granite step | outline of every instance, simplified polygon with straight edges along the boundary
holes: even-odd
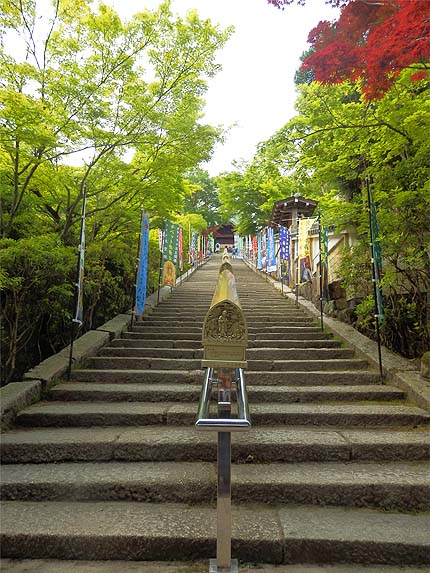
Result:
[[[10,431],[2,437],[0,447],[3,463],[40,463],[68,461],[216,461],[216,436],[214,432],[197,432],[194,427],[171,427],[161,426],[131,427],[123,426],[95,427],[89,428],[18,428]],[[250,432],[236,433],[232,436],[232,461],[236,463],[246,463],[336,461],[430,461],[430,444],[428,432],[421,429],[362,428],[276,427],[254,427]]]
[[[61,573],[114,573],[122,572],[133,573],[207,573],[208,567],[208,560],[178,561],[122,561],[118,560],[112,561],[61,560],[49,559],[3,559],[2,563],[5,573],[57,573],[61,570]],[[428,573],[428,566],[394,566],[384,565],[382,570],[380,566],[360,564],[356,565],[346,564],[334,565],[330,564],[324,565],[309,564],[288,564],[288,573]],[[264,563],[252,563],[240,561],[240,570],[249,573],[287,573],[284,565],[279,565]]]
[[[194,424],[196,417],[196,404],[172,402],[106,402],[102,401],[82,402],[42,401],[27,408],[18,414],[16,421],[20,426],[35,427],[106,426],[185,425],[190,426]],[[314,403],[256,403],[251,406],[251,417],[253,425],[289,425],[342,427],[347,426],[358,427],[397,427],[410,425],[415,426],[430,423],[430,415],[418,407],[401,405],[373,403],[336,404]]]
[[[2,557],[11,558],[21,557],[24,546],[27,558],[47,559],[55,555],[64,559],[132,559],[144,560],[165,559],[167,555],[175,555],[176,560],[209,558],[215,555],[216,525],[213,508],[204,506],[197,507],[176,503],[171,504],[122,501],[107,502],[31,501],[7,501],[2,503],[3,529]],[[232,507],[232,552],[239,560],[258,561],[263,557],[273,563],[302,563],[304,553],[309,563],[351,562],[369,564],[430,564],[430,546],[428,537],[430,515],[394,514],[375,509],[299,506],[290,505],[273,508],[253,503]]]
[[[260,465],[232,464],[232,497],[236,503],[271,503],[277,505],[281,503],[326,506],[368,507],[407,511],[430,511],[430,483],[427,462],[397,462],[379,463],[345,462],[309,463],[304,462],[296,464],[281,464],[277,463]],[[39,500],[49,501],[62,500],[86,501],[107,500],[150,502],[177,502],[191,504],[207,504],[216,502],[216,465],[210,462],[118,462],[78,463],[5,465],[2,471],[2,500],[34,501]]]
[[[340,341],[327,338],[306,340],[306,339],[298,340],[293,338],[290,340],[248,340],[248,349],[258,348],[262,349],[299,348],[338,348],[342,345]],[[110,347],[148,348],[166,348],[189,349],[199,349],[203,347],[201,341],[195,340],[187,340],[181,341],[175,340],[141,339],[118,338],[110,341]]]
[[[203,349],[159,348],[139,348],[133,347],[107,346],[102,348],[98,354],[99,357],[106,357],[110,356],[115,357],[138,357],[176,359],[201,359],[203,356]]]
[[[172,332],[168,329],[156,333],[147,331],[144,329],[140,329],[139,331],[123,332],[122,337],[126,339],[143,340],[147,339],[154,340],[183,341],[199,341],[201,344],[202,336],[201,331],[195,332],[191,332],[187,330],[186,332]]]
[[[120,369],[128,370],[133,369],[143,370],[147,369],[164,370],[176,370],[180,369],[189,370],[198,370],[201,366],[201,359],[159,358],[150,358],[131,356],[98,356],[87,359],[87,367],[97,369],[107,369],[111,370]],[[353,358],[337,359],[326,358],[317,360],[260,360],[248,359],[248,371],[302,371],[332,370],[362,369],[367,368],[367,361]]]
[[[248,360],[278,360],[282,359],[286,360],[290,359],[303,360],[321,360],[347,358],[352,358],[354,355],[354,350],[343,348],[326,349],[328,348],[318,349],[313,348],[309,349],[292,348],[288,349],[267,348],[269,349],[252,348],[247,350],[246,355]],[[183,358],[192,359],[201,359],[203,356],[203,349],[183,349],[161,348],[134,348],[115,346],[106,346],[101,349],[98,356],[128,357],[169,358],[179,359]]]
[[[85,382],[63,382],[52,388],[48,397],[50,400],[71,401],[136,401],[155,402],[162,401],[191,402],[198,403],[202,386],[198,383],[190,384],[185,383],[159,384],[101,384]],[[406,396],[402,390],[392,387],[383,385],[339,386],[306,386],[302,387],[282,386],[247,386],[249,401],[253,404],[261,402],[281,402],[285,403],[323,401],[348,401],[357,400],[364,401],[387,400],[401,400]]]
[[[333,385],[352,385],[380,383],[379,373],[375,371],[361,370],[341,371],[246,371],[246,383],[254,385],[282,385],[293,386],[302,385],[306,386]],[[188,370],[168,370],[146,369],[142,370],[132,369],[119,369],[111,370],[90,368],[72,370],[72,380],[84,382],[113,383],[121,384],[126,383],[171,383],[176,382],[203,383],[204,375],[202,369]]]
[[[201,340],[160,340],[156,339],[126,338],[116,338],[109,342],[110,346],[124,348],[122,347],[135,348],[161,348],[192,349],[196,350],[202,348]]]
[[[163,326],[153,326],[150,324],[141,325],[140,323],[136,324],[133,328],[133,332],[142,332],[154,334],[158,332],[163,333],[167,332],[170,333],[179,333],[181,334],[185,332],[201,334],[202,330],[202,326],[203,322],[193,321],[192,326],[182,325],[182,321],[177,321],[176,323],[170,324],[167,328]]]

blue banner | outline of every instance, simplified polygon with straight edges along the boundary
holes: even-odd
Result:
[[[135,310],[136,314],[142,314],[144,310],[146,297],[148,262],[149,225],[148,219],[146,215],[143,215],[142,220],[141,241],[137,279],[136,290],[136,299]]]
[[[277,267],[276,260],[275,245],[274,232],[273,228],[268,228],[267,231],[267,272],[276,272]]]
[[[257,257],[257,269],[262,269],[262,234],[258,232],[257,237],[258,250]]]
[[[281,260],[290,261],[290,232],[288,228],[281,226],[279,227],[280,233],[280,256]]]

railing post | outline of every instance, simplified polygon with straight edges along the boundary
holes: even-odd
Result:
[[[210,565],[210,572],[217,571],[221,568],[230,571],[238,570],[236,564],[236,569],[232,569],[231,550],[231,530],[232,526],[231,515],[231,432],[218,432],[217,488],[217,559],[215,560],[216,570]],[[218,418],[231,418],[231,376],[229,371],[225,369],[218,369]]]

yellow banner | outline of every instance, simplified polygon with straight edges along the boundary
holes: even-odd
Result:
[[[305,257],[310,254],[309,245],[307,240],[308,238],[308,232],[316,220],[316,218],[309,218],[307,219],[299,219],[298,249],[298,255],[300,259]]]
[[[163,270],[163,284],[169,286],[174,287],[176,283],[176,268],[172,261],[169,260],[164,263]]]

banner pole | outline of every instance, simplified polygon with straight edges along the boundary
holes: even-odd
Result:
[[[320,313],[321,331],[325,330],[324,329],[323,316],[323,292],[322,290],[323,286],[322,267],[321,246],[322,242],[321,241],[321,229],[322,231],[321,222],[321,212],[318,206],[318,215],[319,247],[319,279],[320,301]]]
[[[161,277],[162,273],[163,252],[164,247],[165,235],[165,229],[166,225],[164,225],[161,248],[160,256],[159,269],[158,288],[157,299],[157,305],[159,304],[160,296]]]
[[[367,197],[367,206],[369,223],[370,239],[371,262],[372,266],[372,277],[374,301],[374,314],[376,329],[378,352],[379,371],[381,380],[383,379],[382,352],[381,347],[381,342],[379,322],[379,313],[377,299],[377,284],[375,263],[374,250],[374,242],[375,238],[373,234],[371,207],[371,198],[369,177],[366,177]]]
[[[70,345],[69,360],[67,372],[67,380],[71,380],[71,374],[73,358],[73,350],[75,337],[76,333],[75,324],[79,323],[78,316],[79,308],[79,288],[83,289],[83,284],[80,284],[81,276],[81,267],[82,249],[84,249],[83,240],[85,229],[86,199],[86,190],[87,192],[86,180],[83,181],[83,199],[81,215],[81,226],[80,231],[79,250],[76,271],[76,278],[74,298],[74,307],[76,310],[76,318],[72,318],[71,332]]]

